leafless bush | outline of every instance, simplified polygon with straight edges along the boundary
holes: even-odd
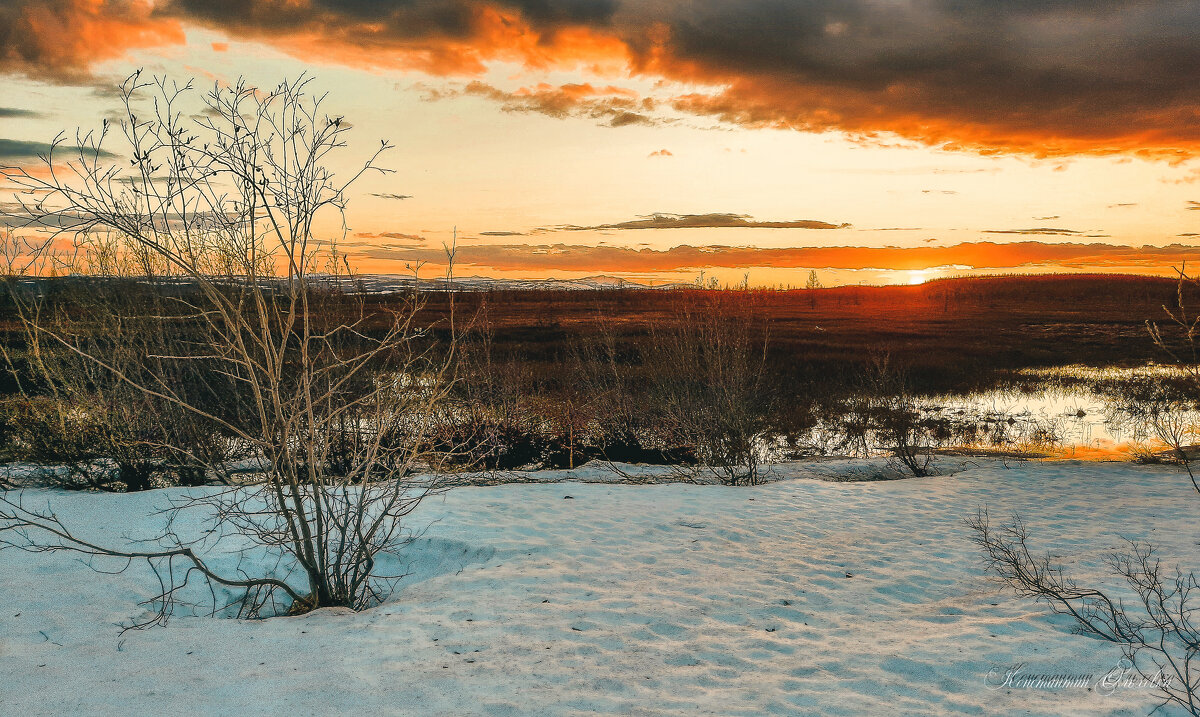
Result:
[[[587,439],[600,457],[611,462],[642,463],[680,463],[694,460],[694,455],[686,451],[672,451],[661,428],[660,413],[647,397],[653,395],[652,380],[641,352],[632,346],[622,344],[610,316],[598,315],[596,319],[597,334],[580,341],[573,347],[570,359],[570,377],[584,400]]]
[[[672,444],[692,451],[701,470],[730,485],[755,484],[762,478],[762,445],[770,429],[771,410],[774,399],[767,381],[767,354],[770,339],[765,322],[755,309],[750,291],[708,291],[682,293],[675,306],[675,314],[665,327],[653,328],[651,347],[644,357],[656,407],[661,411],[661,427]]]
[[[858,395],[851,399],[842,417],[845,435],[851,444],[858,444],[864,454],[875,448],[888,451],[894,461],[915,476],[927,476],[933,472],[933,449],[938,441],[949,437],[949,424],[945,420],[923,414],[919,400],[910,389],[903,369],[895,365],[887,355],[882,354],[872,358],[864,371]]]
[[[453,390],[436,412],[433,435],[434,447],[449,465],[470,470],[511,470],[540,462],[544,447],[542,438],[544,418],[535,408],[536,384],[528,363],[498,355],[495,347],[497,330],[485,300],[462,334],[457,350],[456,382]]]
[[[1185,348],[1179,349],[1163,334],[1162,330],[1156,323],[1148,321],[1147,327],[1155,344],[1170,356],[1181,367],[1193,390],[1200,394],[1200,316],[1190,316],[1185,300],[1185,287],[1198,285],[1200,282],[1186,274],[1186,265],[1179,268],[1176,307],[1172,309],[1165,308],[1170,323],[1182,337]],[[1152,424],[1157,435],[1171,450],[1173,454],[1185,468],[1194,487],[1200,493],[1200,485],[1193,470],[1187,449],[1196,436],[1196,428],[1182,408],[1177,404],[1152,416]]]
[[[218,467],[236,455],[235,443],[214,429],[210,422],[172,402],[134,388],[155,379],[172,385],[181,401],[227,418],[237,414],[237,384],[206,360],[165,360],[187,354],[203,336],[189,335],[187,317],[172,316],[173,302],[167,302],[162,288],[144,279],[140,282],[109,276],[18,282],[10,279],[9,288],[21,326],[19,347],[0,347],[18,393],[0,406],[0,412],[11,428],[10,445],[15,459],[55,466],[43,473],[47,482],[58,487],[143,490],[168,484],[197,485],[224,478],[206,467]]]
[[[1135,377],[1118,383],[1111,382],[1103,388],[1109,398],[1108,417],[1111,422],[1132,428],[1135,438],[1148,438],[1157,440],[1166,450],[1166,456],[1157,454],[1150,445],[1141,447],[1134,453],[1139,462],[1175,462],[1186,467],[1190,464],[1189,448],[1195,442],[1194,399],[1188,395],[1188,385],[1181,386],[1172,381],[1149,377],[1139,378]]]
[[[446,394],[453,349],[432,355],[425,330],[416,324],[419,295],[397,306],[369,308],[362,298],[346,294],[337,247],[317,239],[317,217],[344,210],[347,186],[375,167],[384,142],[356,172],[339,180],[325,163],[344,145],[348,124],[323,112],[322,97],[311,97],[305,78],[263,92],[242,82],[206,93],[197,108],[191,85],[143,81],[139,72],[122,85],[126,112],[119,126],[128,165],[104,163],[111,124],[96,135],[77,136],[77,156],[59,157],[60,140],[45,160],[46,172],[9,171],[9,181],[21,187],[21,209],[8,218],[25,243],[24,252],[42,261],[66,244],[68,259],[96,272],[116,261],[132,262],[144,275],[188,288],[173,295],[171,317],[188,317],[199,338],[167,346],[176,353],[158,355],[154,346],[133,344],[134,360],[124,363],[40,314],[37,297],[26,297],[21,318],[42,345],[54,345],[124,387],[130,395],[171,405],[249,447],[263,469],[261,484],[193,493],[171,505],[167,530],[142,551],[106,547],[79,535],[49,510],[34,508],[12,493],[0,497],[0,530],[7,545],[37,551],[64,551],[150,563],[162,583],[154,623],[166,619],[192,577],[240,590],[239,611],[247,616],[341,605],[358,609],[380,600],[391,583],[377,559],[403,545],[407,535],[404,519],[433,486],[406,478],[427,447],[432,409]],[[126,365],[158,366],[208,362],[235,384],[241,406],[236,416],[223,415],[188,396],[169,371],[128,372]],[[209,564],[195,543],[171,529],[180,510],[200,510],[212,536],[231,536],[232,552],[246,559],[236,567]],[[182,450],[173,436],[163,436],[164,448]]]

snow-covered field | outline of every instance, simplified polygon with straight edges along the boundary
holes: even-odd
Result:
[[[1153,540],[1168,559],[1182,558],[1184,569],[1200,568],[1194,492],[1177,469],[1110,463],[982,463],[945,477],[867,483],[785,480],[751,488],[675,484],[641,485],[565,482],[455,488],[423,504],[413,523],[429,527],[406,555],[413,573],[385,605],[356,615],[323,610],[305,617],[252,621],[198,617],[175,618],[164,628],[118,632],[154,586],[140,566],[118,575],[96,574],[69,556],[0,552],[0,712],[6,715],[225,714],[1046,714],[1147,714],[1157,703],[1149,690],[997,688],[996,674],[1023,663],[1025,673],[1102,676],[1117,665],[1120,652],[1111,645],[1072,633],[1071,623],[986,581],[962,518],[986,503],[996,518],[1020,510],[1040,549],[1051,550],[1086,583],[1105,580],[1100,558],[1121,546],[1120,535]],[[28,493],[26,500],[49,500],[67,523],[104,540],[152,532],[167,491],[133,495]],[[811,467],[783,467],[782,476],[813,474]]]

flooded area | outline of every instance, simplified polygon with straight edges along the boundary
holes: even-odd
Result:
[[[814,426],[802,439],[786,445],[782,438],[764,445],[764,457],[786,460],[811,456],[842,456],[867,457],[894,454],[896,445],[947,453],[964,452],[1067,459],[1132,459],[1153,463],[1172,458],[1167,452],[1197,443],[1196,427],[1200,425],[1200,379],[1180,367],[1150,364],[1134,368],[1098,368],[1078,366],[1020,370],[1005,377],[996,388],[977,392],[916,395],[903,391],[868,401],[848,401]]]
[[[1067,458],[1117,457],[1165,450],[1172,435],[1191,445],[1200,413],[1188,393],[1193,377],[1177,367],[1152,364],[1136,368],[1100,368],[1073,366],[1018,371],[1016,386],[965,395],[941,395],[921,400],[922,414],[951,427],[950,443],[970,447],[1040,453]]]

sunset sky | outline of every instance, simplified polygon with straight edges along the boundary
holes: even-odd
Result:
[[[936,276],[1021,271],[1121,271],[1168,274],[1182,259],[1200,260],[1200,204],[1200,2],[1138,0],[420,0],[3,0],[0,4],[0,164],[29,165],[58,131],[95,128],[119,108],[113,88],[135,68],[208,86],[244,78],[263,87],[310,72],[314,91],[328,91],[328,109],[352,122],[351,146],[338,163],[349,171],[386,138],[397,146],[382,162],[396,173],[366,178],[354,191],[344,246],[361,271],[398,274],[416,260],[432,260],[431,273],[457,227],[459,274],[518,278],[620,276],[643,281],[690,281],[700,272],[731,282],[803,284],[812,268],[824,283],[911,283]]]

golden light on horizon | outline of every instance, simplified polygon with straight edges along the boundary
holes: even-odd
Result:
[[[909,274],[908,285],[919,285],[924,283],[931,278],[929,270],[910,271]]]

